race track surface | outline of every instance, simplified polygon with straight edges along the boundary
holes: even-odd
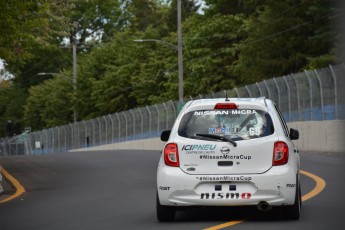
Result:
[[[160,151],[118,151],[86,152],[65,153],[40,156],[21,156],[1,158],[1,165],[22,184],[26,191],[23,195],[8,202],[0,204],[0,230],[7,230],[68,230],[72,230],[157,229],[161,230],[168,229],[188,230],[193,229],[221,229],[218,225],[239,220],[244,221],[222,229],[253,229],[258,230],[275,229],[284,230],[311,229],[316,230],[333,229],[344,229],[345,223],[344,213],[345,201],[344,197],[345,157],[332,155],[310,154],[301,154],[302,169],[324,179],[326,183],[325,189],[320,193],[304,202],[300,221],[289,221],[284,219],[281,213],[276,211],[263,213],[251,208],[201,208],[178,211],[176,223],[160,223],[156,220],[155,207],[155,201],[156,191],[155,184],[157,164],[160,156]],[[316,182],[310,177],[302,175],[301,179],[303,196],[315,188]]]

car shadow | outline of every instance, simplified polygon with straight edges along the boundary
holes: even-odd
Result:
[[[249,207],[195,207],[186,209],[182,209],[177,211],[175,221],[178,222],[183,222],[218,221],[223,221],[227,222],[236,220],[251,221],[278,221],[285,220],[282,208],[278,207],[275,207],[268,211],[259,211],[254,205]]]

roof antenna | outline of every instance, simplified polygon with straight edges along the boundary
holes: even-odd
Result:
[[[225,91],[224,89],[225,93],[225,101],[230,101],[228,97],[226,89]]]

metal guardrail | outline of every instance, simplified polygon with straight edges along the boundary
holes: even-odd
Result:
[[[171,101],[163,103],[139,108],[108,115],[85,121],[82,121],[31,133],[26,135],[23,141],[18,141],[14,142],[3,140],[0,147],[1,151],[0,155],[25,154],[43,154],[61,152],[65,152],[71,149],[83,148],[87,147],[148,138],[158,137],[162,131],[171,128],[183,103],[178,101]],[[229,97],[236,97],[240,98],[251,97],[265,97],[273,100],[281,110],[285,118],[289,122],[297,121],[328,120],[345,120],[345,90],[343,90],[345,85],[345,65],[343,64],[321,69],[306,71],[277,78],[266,80],[242,87],[190,98],[190,100],[204,98],[209,98],[224,97],[226,91]]]

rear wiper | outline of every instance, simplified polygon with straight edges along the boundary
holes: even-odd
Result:
[[[234,141],[230,139],[223,136],[216,135],[212,134],[196,134],[196,136],[206,137],[220,140],[229,142],[230,143],[235,147],[237,146],[237,143]]]

